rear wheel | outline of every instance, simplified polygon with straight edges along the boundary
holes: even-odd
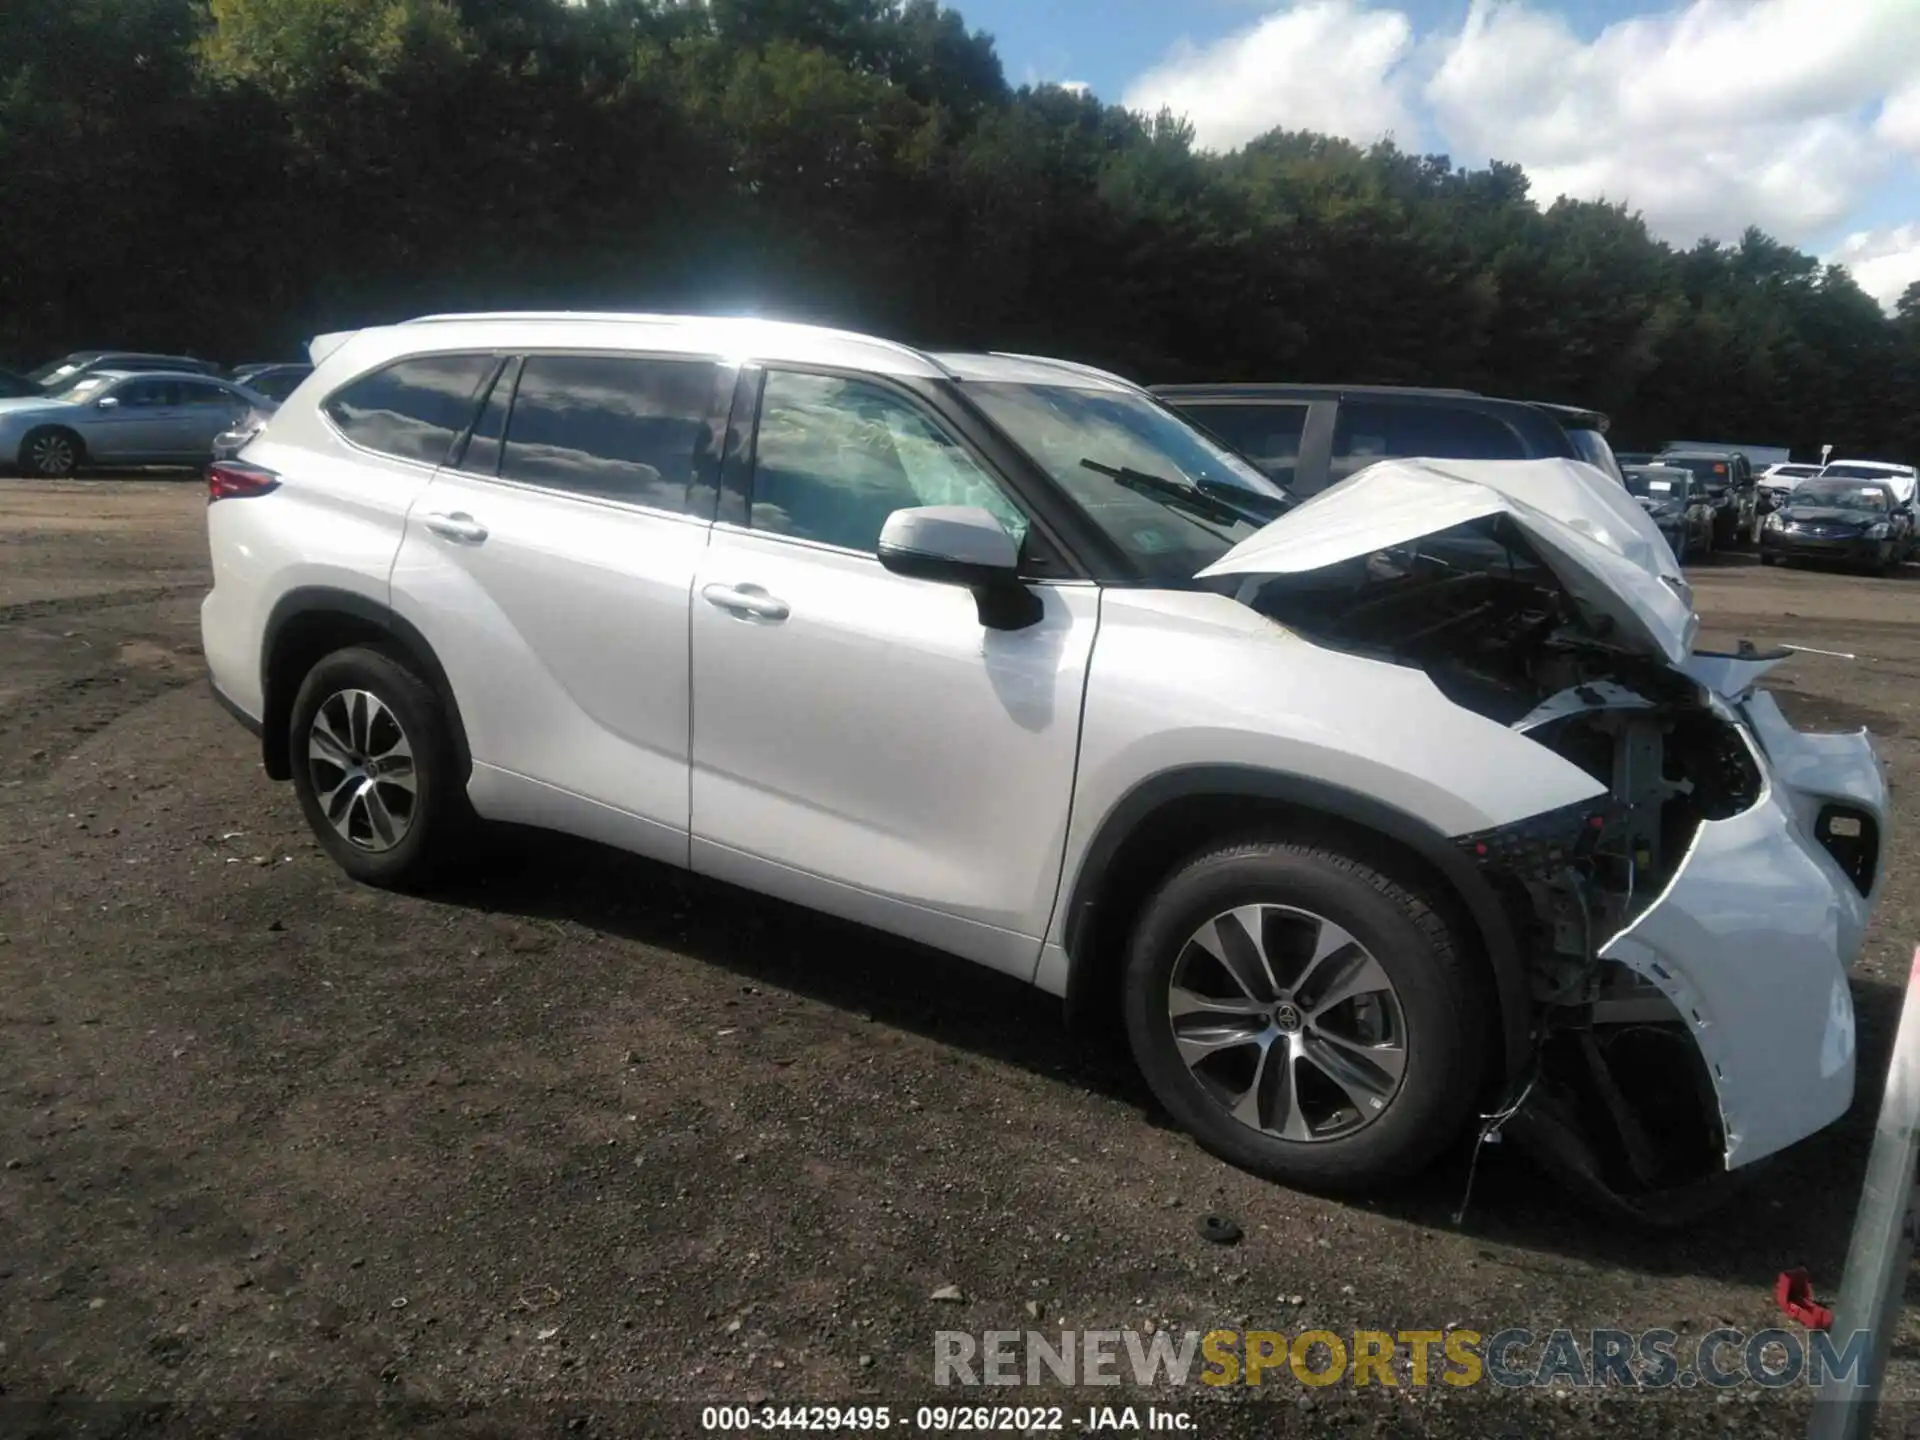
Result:
[[[20,471],[46,478],[62,478],[72,475],[77,469],[84,453],[83,443],[75,432],[59,426],[45,426],[29,432],[23,439],[17,458]]]
[[[1486,1006],[1477,1000],[1475,975],[1445,921],[1423,896],[1358,858],[1327,848],[1265,839],[1200,853],[1174,873],[1147,902],[1132,938],[1125,976],[1124,1007],[1133,1054],[1160,1102],[1207,1150],[1251,1171],[1304,1189],[1351,1190],[1377,1187],[1412,1174],[1461,1132],[1471,1113],[1487,1061]]]
[[[462,851],[473,824],[443,707],[434,689],[396,657],[369,647],[352,647],[326,656],[307,676],[295,698],[290,720],[289,749],[293,779],[303,812],[322,847],[354,878],[379,886],[411,889],[427,882]]]

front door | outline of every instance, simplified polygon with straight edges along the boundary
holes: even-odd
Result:
[[[1081,583],[1036,584],[1043,618],[1017,632],[983,628],[968,590],[890,574],[874,556],[881,525],[895,509],[932,504],[981,505],[1021,538],[1028,523],[997,479],[914,396],[872,380],[776,369],[766,374],[742,523],[716,524],[692,588],[693,673],[692,857],[694,868],[963,954],[1026,978],[1032,972],[1057,887],[1079,732],[1081,700],[1098,615],[1099,591]]]
[[[168,378],[135,376],[117,383],[97,401],[85,427],[85,438],[90,458],[101,461],[138,462],[168,457],[173,451],[173,435],[180,422],[177,383]],[[113,404],[102,406],[102,400],[111,400]]]

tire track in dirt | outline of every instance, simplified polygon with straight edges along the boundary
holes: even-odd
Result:
[[[170,600],[205,594],[209,587],[204,581],[26,602],[0,607],[0,626],[27,621],[85,614],[120,608],[130,608],[161,603]]]

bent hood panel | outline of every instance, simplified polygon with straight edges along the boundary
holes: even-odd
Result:
[[[1397,546],[1502,512],[1512,518],[1571,597],[1591,614],[1613,621],[1617,641],[1679,666],[1690,652],[1698,627],[1685,580],[1656,524],[1625,489],[1592,466],[1562,459],[1523,461],[1441,461],[1416,459],[1380,462],[1311,498],[1240,543],[1198,576],[1303,573]]]

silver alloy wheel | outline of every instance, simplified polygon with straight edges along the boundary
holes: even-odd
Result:
[[[405,838],[415,818],[417,798],[416,775],[410,742],[394,713],[370,690],[353,689],[334,692],[317,708],[308,733],[307,762],[315,797],[332,827],[354,847],[376,853],[391,849]]]
[[[29,463],[31,468],[41,475],[58,477],[70,474],[75,467],[77,457],[73,444],[66,436],[56,432],[48,432],[35,437],[29,448]]]
[[[1238,1121],[1271,1136],[1303,1143],[1352,1135],[1384,1113],[1402,1083],[1408,1050],[1405,1019],[1397,992],[1379,962],[1352,934],[1321,915],[1291,906],[1253,903],[1216,916],[1196,930],[1173,963],[1167,1002],[1174,1040],[1183,1061],[1204,1090]]]

